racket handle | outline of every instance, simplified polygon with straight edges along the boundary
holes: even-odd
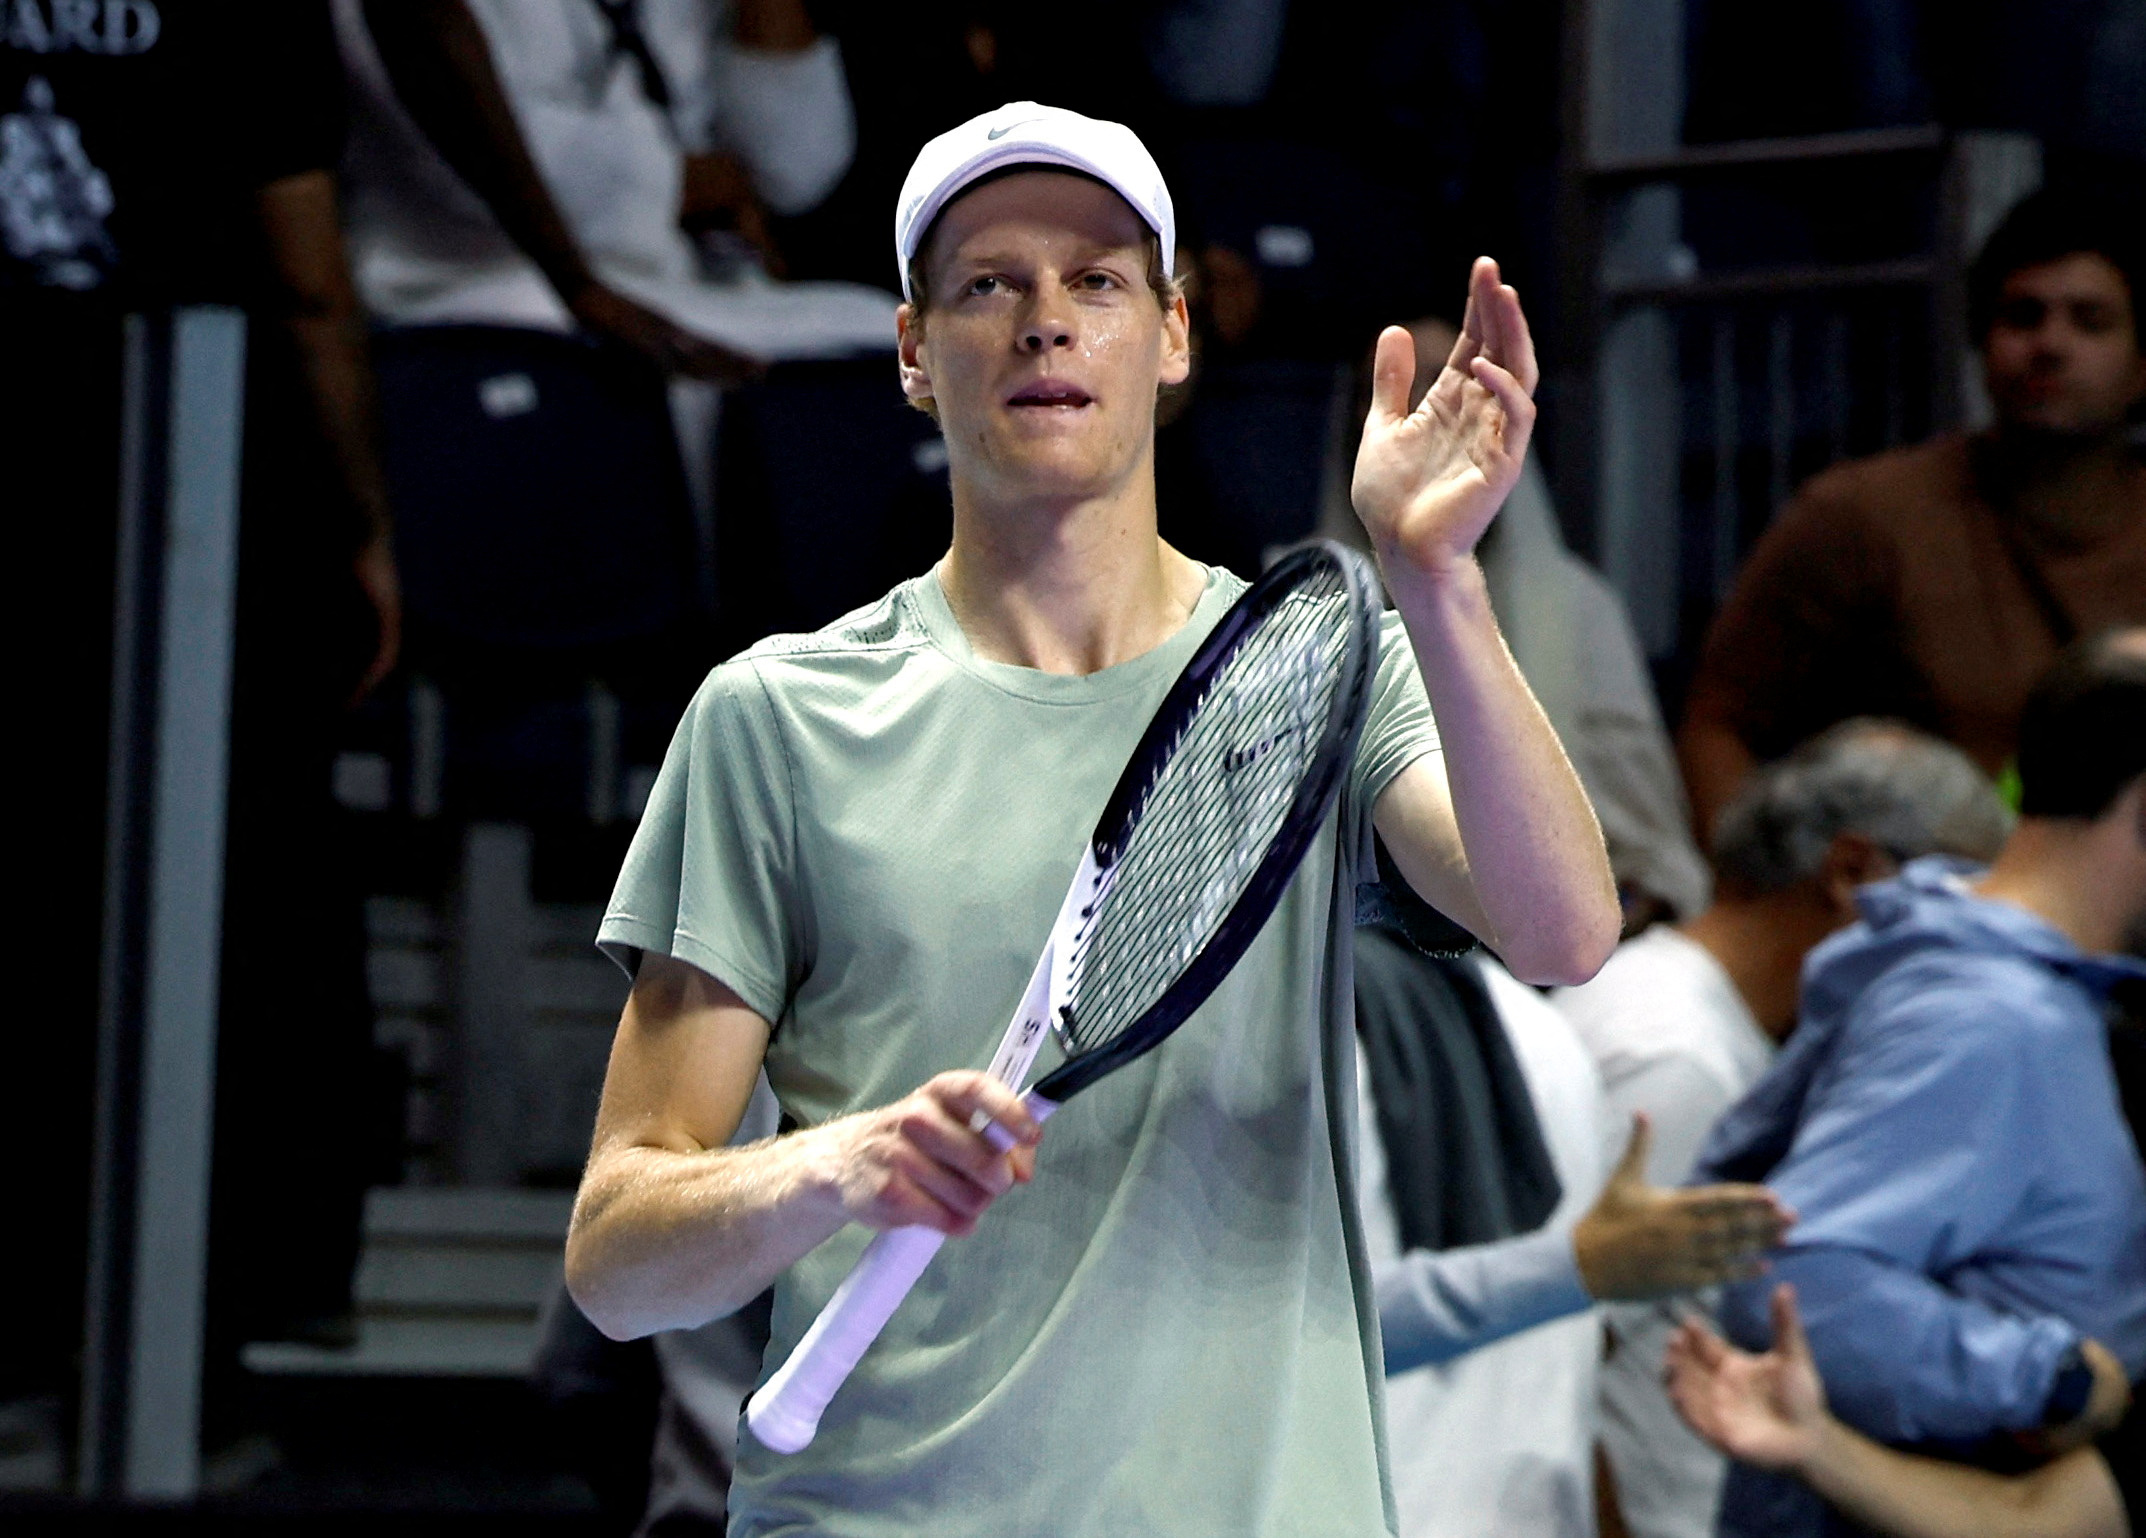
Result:
[[[746,1408],[746,1420],[760,1442],[777,1453],[792,1454],[811,1444],[825,1408],[948,1237],[935,1229],[913,1226],[882,1231],[869,1246],[782,1366],[752,1397]]]
[[[910,1226],[883,1231],[872,1241],[779,1370],[752,1396],[745,1409],[746,1421],[761,1444],[781,1454],[797,1453],[812,1442],[824,1410],[944,1243],[947,1235],[924,1226]],[[1059,1108],[1058,1103],[1029,1091],[1022,1102],[1039,1124]],[[985,1137],[1004,1152],[1016,1141],[993,1121],[981,1128]]]

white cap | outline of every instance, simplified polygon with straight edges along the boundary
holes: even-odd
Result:
[[[1065,168],[1093,176],[1116,190],[1158,235],[1165,272],[1175,268],[1175,221],[1173,203],[1156,161],[1128,127],[1028,101],[1006,104],[933,138],[921,149],[904,182],[897,205],[895,239],[904,297],[909,299],[909,268],[931,223],[955,196],[982,176],[1009,166],[1027,164]]]

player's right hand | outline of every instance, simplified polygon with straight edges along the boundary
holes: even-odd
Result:
[[[1034,1150],[1042,1128],[1010,1089],[985,1073],[965,1070],[941,1073],[907,1096],[885,1107],[827,1124],[823,1131],[833,1135],[836,1166],[832,1177],[848,1217],[875,1229],[922,1225],[957,1237],[969,1234],[993,1200],[1033,1175]],[[1015,1141],[1002,1153],[976,1125],[994,1123]]]

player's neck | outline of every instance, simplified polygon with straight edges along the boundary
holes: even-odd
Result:
[[[1173,636],[1185,624],[1205,587],[1202,569],[1164,543],[1157,534],[1152,475],[1140,477],[1114,496],[990,505],[956,484],[953,545],[936,570],[948,601],[974,653],[988,660],[1060,674],[1085,675],[1138,657]]]

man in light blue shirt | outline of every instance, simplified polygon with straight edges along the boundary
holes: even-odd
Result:
[[[2028,704],[2021,733],[2022,821],[1988,872],[1933,858],[1862,894],[1863,921],[1816,949],[1805,972],[1802,1022],[1773,1068],[1715,1129],[1694,1178],[1766,1180],[1801,1216],[1774,1275],[1795,1283],[1835,1413],[1874,1438],[1971,1457],[2004,1433],[2057,1431],[2082,1417],[2113,1352],[2128,1377],[2146,1368],[2146,1183],[2110,1070],[2100,1000],[2119,978],[2146,978],[2146,964],[2113,954],[2146,930],[2146,628],[2086,641],[2066,655]],[[1739,1467],[1724,1494],[1723,1534],[1819,1534],[1830,1520],[1815,1495],[1782,1477]],[[1765,1344],[1770,1280],[1729,1289],[1723,1323],[1743,1345]]]

